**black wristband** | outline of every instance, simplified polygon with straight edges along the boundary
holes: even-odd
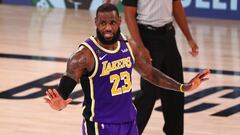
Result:
[[[67,76],[63,76],[61,79],[57,90],[60,95],[61,95],[63,99],[67,99],[70,94],[73,90],[77,84],[77,82],[73,79]]]

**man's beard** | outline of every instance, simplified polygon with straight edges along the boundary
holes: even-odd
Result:
[[[111,45],[117,42],[120,35],[120,28],[118,28],[118,30],[116,34],[114,34],[111,40],[106,40],[103,35],[102,35],[98,29],[96,29],[97,37],[102,44],[107,45]]]

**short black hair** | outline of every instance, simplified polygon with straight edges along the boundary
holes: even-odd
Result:
[[[109,3],[105,3],[103,4],[97,8],[96,15],[97,16],[99,12],[107,12],[116,11],[116,12],[119,17],[119,12],[116,6],[112,4]]]

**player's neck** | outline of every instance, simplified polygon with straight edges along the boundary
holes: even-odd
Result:
[[[100,41],[96,36],[95,38],[99,45],[108,50],[115,50],[117,47],[117,42],[116,42],[113,44],[106,45],[100,42]]]

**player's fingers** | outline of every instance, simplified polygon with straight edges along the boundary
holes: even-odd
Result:
[[[50,95],[49,91],[50,90],[46,91],[46,95],[51,99],[53,98],[51,94]]]
[[[196,78],[200,78],[201,75],[202,77],[203,73],[201,72],[197,74],[196,77]]]
[[[53,89],[53,93],[55,96],[56,97],[60,97],[60,96],[56,89]]]
[[[44,99],[46,103],[50,103],[50,100],[48,98],[44,98]]]
[[[53,90],[49,89],[48,91],[50,95],[54,98],[57,96],[53,93]]]
[[[202,82],[209,80],[209,78],[202,78],[201,81]]]
[[[68,104],[69,104],[69,103],[73,101],[71,100],[73,99],[69,98],[68,99],[64,101]]]
[[[211,70],[207,69],[205,70],[204,70],[202,74],[199,78],[201,79],[207,76],[210,72],[210,71]]]
[[[209,74],[210,71],[207,69],[204,70],[197,75],[198,78],[202,78],[206,76],[208,74]]]
[[[211,72],[210,71],[209,69],[206,69],[202,71],[207,74]]]

